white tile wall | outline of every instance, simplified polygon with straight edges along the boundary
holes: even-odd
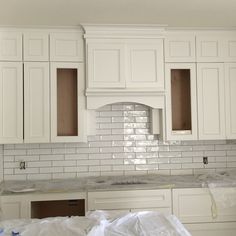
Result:
[[[147,174],[151,174],[155,173],[172,175],[179,174],[183,175],[187,174],[202,173],[230,168],[236,168],[236,141],[182,141],[163,142],[158,140],[156,136],[150,134],[149,128],[150,126],[149,111],[148,107],[137,104],[124,103],[120,104],[108,105],[97,111],[97,135],[88,137],[88,143],[29,144],[5,145],[0,145],[0,168],[3,167],[3,179],[8,180],[70,178],[92,176]],[[27,166],[26,170],[19,170],[19,161],[25,161]],[[209,164],[204,166],[202,159],[203,156],[209,156]]]

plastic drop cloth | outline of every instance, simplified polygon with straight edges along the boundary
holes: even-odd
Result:
[[[176,217],[172,215],[167,216],[154,212],[146,212],[130,213],[117,216],[113,218],[109,216],[109,213],[101,211],[95,211],[84,217],[59,217],[43,219],[23,220],[16,220],[0,222],[0,227],[2,234],[0,230],[0,235],[9,236],[15,235],[24,236],[96,236],[191,236],[188,232]]]

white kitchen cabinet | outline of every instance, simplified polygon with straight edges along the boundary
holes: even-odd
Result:
[[[24,51],[24,61],[49,61],[49,37],[48,33],[42,33],[44,32],[39,33],[38,31],[37,33],[31,32],[27,32],[29,33],[24,33],[23,39]]]
[[[51,142],[77,142],[86,141],[85,108],[84,85],[84,63],[51,63]]]
[[[84,53],[83,42],[82,33],[78,32],[56,32],[50,34],[50,61],[57,62],[63,61],[66,62],[83,62],[84,60],[83,55],[84,57]]]
[[[24,65],[24,143],[46,143],[50,141],[50,104],[49,87],[50,83],[49,78],[49,63],[45,62],[25,62]]]
[[[29,205],[26,199],[25,200],[25,196],[9,196],[5,195],[7,196],[1,196],[1,220],[6,220],[19,219],[23,218],[25,219],[29,218]]]
[[[165,63],[166,101],[166,127],[167,131],[166,134],[168,140],[197,140],[197,114],[196,75],[195,63]]]
[[[235,104],[236,100],[236,92],[235,94],[236,88],[236,63],[229,63],[225,64],[225,89],[226,103],[225,101],[226,109],[226,133],[227,139],[236,139],[236,108]]]
[[[236,62],[236,34],[232,34],[234,35],[225,36],[222,40],[223,52],[224,62]]]
[[[22,61],[22,33],[18,32],[8,31],[1,31],[0,34],[0,61]]]
[[[197,68],[197,83],[198,105],[198,117],[199,139],[204,140],[225,139],[226,135],[225,134],[225,94],[224,87],[225,89],[224,70],[224,65],[221,63],[198,63]]]
[[[0,144],[9,143],[23,143],[23,74],[22,67],[23,67],[21,62],[0,62],[0,91],[2,91],[0,95]]]
[[[112,191],[92,192],[88,192],[88,210],[110,210],[108,211],[118,210],[131,211],[154,210],[165,213],[167,212],[171,212],[171,189],[163,189],[161,190],[140,190],[118,191]]]
[[[162,91],[164,90],[164,60],[163,43],[163,39],[157,39],[155,40],[143,40],[141,43],[140,40],[131,42],[127,44],[127,51],[126,55],[127,61],[127,67],[126,88],[150,88]]]
[[[195,47],[195,35],[187,35],[182,32],[180,33],[172,34],[168,34],[166,38],[165,39],[165,62],[195,62],[196,60]]]
[[[87,50],[87,76],[88,88],[125,88],[125,48],[123,44],[116,41],[112,42],[112,41],[105,41],[98,42],[94,42],[88,43]]]
[[[222,37],[218,35],[212,35],[214,36],[208,35],[202,36],[200,35],[196,37],[196,46],[197,58],[197,62],[224,62],[223,54],[223,50]]]

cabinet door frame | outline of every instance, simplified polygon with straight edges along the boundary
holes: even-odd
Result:
[[[37,32],[37,33],[30,32],[26,32],[23,36],[24,52],[24,61],[33,61],[37,62],[42,61],[49,61],[49,34],[47,33],[41,33]],[[30,45],[30,41],[37,41],[41,42],[41,48],[39,48],[37,49],[41,51],[41,55],[32,55],[30,51],[31,50]]]
[[[51,83],[50,81],[51,87],[51,142],[83,142],[87,141],[86,138],[86,116],[85,106],[84,83],[84,64],[82,63],[78,63],[58,62],[53,62],[50,64],[51,72]],[[58,136],[57,133],[57,68],[66,69],[77,69],[77,104],[78,116],[77,114],[78,129],[79,133],[78,136]]]
[[[126,75],[125,74],[125,45],[124,43],[111,40],[106,41],[105,39],[103,43],[103,41],[92,41],[87,43],[87,87],[92,89],[101,88],[125,88]],[[109,82],[109,83],[105,81],[103,82],[98,82],[94,80],[95,66],[94,54],[95,50],[104,50],[111,51],[111,50],[120,52],[119,53],[119,66],[118,71],[119,75],[119,81]]]
[[[50,95],[49,90],[50,92],[49,69],[49,63],[45,62],[25,62],[24,65],[24,143],[48,143],[50,140]],[[42,93],[38,94],[32,93],[31,89],[34,84],[34,78],[30,78],[30,69],[41,69],[43,77],[41,78],[42,82]],[[36,118],[32,118],[32,113],[34,113],[32,105],[33,97],[34,95],[41,96],[39,100],[41,101],[42,109],[42,114]],[[40,121],[42,124],[41,136],[36,136],[32,134],[33,129],[32,124],[37,118],[39,123]],[[33,88],[36,89],[38,88]]]
[[[225,66],[225,95],[226,101],[225,99],[226,113],[226,133],[227,139],[236,139],[236,130],[235,132],[232,130],[233,122],[235,123],[234,125],[236,128],[236,120],[233,119],[232,114],[234,108],[234,114],[236,114],[235,101],[236,100],[233,100],[231,96],[233,95],[236,96],[230,92],[232,92],[231,88],[232,89],[233,88],[231,83],[230,72],[230,71],[232,68],[236,70],[236,63],[226,63]],[[236,76],[235,79],[235,84],[236,82]],[[235,91],[234,92],[235,94]]]
[[[164,91],[164,56],[163,39],[157,39],[155,40],[145,40],[141,42],[136,41],[132,42],[128,42],[126,45],[126,55],[127,63],[126,61],[127,69],[127,74],[126,87],[129,88],[150,88],[156,91]],[[135,51],[141,51],[146,52],[144,51],[151,52],[150,51],[154,52],[155,76],[155,80],[151,82],[146,82],[145,80],[145,76],[143,81],[133,81],[133,79],[135,79],[133,75],[133,70],[132,70],[134,65],[132,63],[133,55],[131,54]]]
[[[167,140],[197,140],[198,136],[197,114],[197,97],[196,90],[197,92],[196,81],[196,68],[195,63],[166,63],[165,66],[165,70],[166,98],[166,128]],[[172,113],[171,109],[172,105],[171,100],[171,69],[190,69],[190,80],[191,102],[191,120],[192,132],[190,133],[183,133],[179,132],[173,133],[172,130]]]
[[[215,140],[226,139],[225,124],[225,89],[224,68],[224,64],[222,63],[198,63],[197,66],[197,83],[198,105],[198,117],[199,139],[202,140]],[[218,101],[219,111],[218,117],[219,121],[219,129],[218,133],[207,134],[204,129],[207,124],[204,124],[204,118],[206,119],[204,112],[204,104],[205,104],[203,96],[203,82],[202,69],[205,69],[203,68],[212,69],[218,69],[218,95],[219,103]],[[213,122],[212,120],[209,122]]]
[[[5,121],[3,115],[4,114],[4,110],[7,106],[4,107],[4,95],[3,90],[4,92],[3,76],[2,78],[3,73],[0,73],[0,91],[2,91],[0,95],[0,142],[1,144],[14,143],[23,143],[23,64],[20,62],[0,62],[0,72],[4,67],[7,68],[14,68],[16,72],[15,74],[16,78],[16,82],[15,86],[16,90],[15,105],[15,114],[11,114],[10,116],[12,116],[15,120],[15,124],[16,128],[15,132],[15,136],[8,137],[4,135],[4,123],[8,121],[10,117],[6,117]],[[10,96],[12,97],[7,98],[8,104],[14,96]],[[8,91],[9,94],[12,95],[12,92]]]

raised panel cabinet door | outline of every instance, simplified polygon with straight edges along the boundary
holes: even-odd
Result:
[[[50,61],[57,62],[61,61],[74,62],[83,62],[84,60],[84,53],[83,42],[82,33],[76,32],[56,32],[50,34]]]
[[[188,36],[190,35],[185,35],[181,36],[177,35],[168,35],[165,39],[165,62],[194,62],[196,61],[195,48],[195,37],[194,35]]]
[[[236,103],[235,105],[236,99],[236,63],[228,63],[226,64],[225,65],[225,83],[226,109],[226,133],[227,139],[236,139]]]
[[[223,51],[223,45],[222,38],[223,37],[215,35],[217,36],[197,36],[196,39],[197,60],[197,62],[224,62]]]
[[[151,88],[155,90],[162,91],[164,90],[164,60],[163,43],[163,39],[158,39],[153,41],[147,40],[142,43],[133,42],[127,44],[127,77],[126,88]]]
[[[50,104],[49,87],[50,83],[49,78],[49,63],[45,62],[25,62],[24,65],[24,143],[50,142]]]
[[[49,37],[48,33],[36,33],[30,32],[32,33],[24,33],[23,39],[24,45],[24,61],[49,61]]]
[[[22,34],[18,32],[6,32],[2,31],[1,33],[0,31],[0,60],[5,61],[22,61]]]
[[[224,70],[224,65],[221,63],[198,63],[197,66],[197,77],[198,111],[198,117],[199,139],[202,140],[226,139],[225,130],[225,94],[224,87],[225,89]]]
[[[23,79],[22,62],[1,62],[0,65],[0,125],[0,143],[23,143]]]
[[[224,62],[236,62],[236,34],[232,35],[234,36],[227,36],[223,38],[223,50]]]
[[[84,63],[51,63],[50,70],[51,68],[51,135],[51,142],[82,142],[86,141],[86,121],[85,116],[86,116],[84,91],[85,87],[84,82]]]
[[[196,68],[195,63],[165,63],[165,74],[166,78],[165,82],[166,88],[166,118],[167,140],[197,140],[198,136],[197,125],[197,103],[196,72]]]
[[[87,70],[88,88],[125,88],[125,58],[124,54],[125,49],[123,44],[116,43],[112,43],[106,42],[108,43],[88,43],[87,48]]]

